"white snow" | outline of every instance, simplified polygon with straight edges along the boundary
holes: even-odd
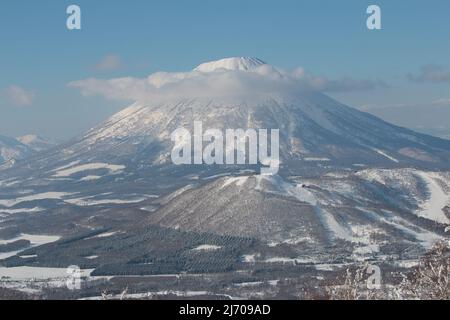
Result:
[[[12,209],[0,209],[0,214],[8,214],[25,213],[30,213],[39,212],[45,210],[45,209],[38,207],[33,207],[35,208],[30,208]]]
[[[296,263],[296,259],[292,258],[282,257],[271,257],[273,258],[269,258],[265,260],[264,261],[264,262],[269,263],[280,263],[284,264],[288,263],[289,264],[294,264]]]
[[[256,261],[256,257],[260,256],[257,254],[250,254],[248,255],[243,255],[242,257],[242,261],[248,263],[254,263]]]
[[[174,295],[178,297],[193,297],[206,295],[221,296],[231,298],[231,296],[224,294],[217,294],[206,291],[184,291],[167,290],[163,291],[151,292],[140,293],[124,294],[122,297],[122,294],[117,294],[113,295],[113,294],[107,296],[107,299],[113,299],[111,300],[120,299],[139,299],[152,298],[156,296]],[[101,296],[92,296],[94,297],[88,297],[80,300],[102,300],[105,298]]]
[[[399,230],[414,237],[420,242],[423,247],[430,248],[438,241],[442,238],[438,235],[425,229],[419,227],[400,217],[396,216],[392,216],[389,218],[385,218],[377,214],[363,208],[358,207],[358,211],[359,210],[369,215],[373,218],[385,224],[390,225]],[[381,210],[389,215],[393,215],[393,212],[386,210]]]
[[[205,245],[201,245],[193,249],[193,250],[198,251],[212,251],[217,250],[223,247],[215,245],[213,245],[203,244]]]
[[[288,238],[287,238],[280,242],[272,242],[267,245],[272,246],[270,245],[275,246],[281,243],[284,243],[294,245],[307,242],[308,243],[315,243],[315,241],[312,237],[308,236],[294,236],[296,237]]]
[[[59,236],[49,235],[37,235],[25,234],[21,234],[21,235],[15,238],[6,240],[0,240],[0,245],[12,243],[12,242],[20,240],[29,240],[30,242],[30,247],[35,247],[49,243],[54,242],[60,239],[60,237]],[[24,250],[29,248],[29,247],[20,250],[7,252],[3,253],[0,253],[0,260],[8,258],[16,255]],[[1,271],[0,274],[1,276]]]
[[[0,260],[6,259],[10,257],[14,256],[22,251],[22,250],[18,251],[12,251],[8,252],[0,253]],[[0,275],[1,277],[1,272]]]
[[[8,277],[12,280],[24,280],[43,279],[68,278],[67,268],[56,268],[34,267],[22,266],[20,267],[14,267],[8,268],[0,267],[0,277]],[[89,276],[94,269],[83,269],[80,270],[82,278],[83,277]]]
[[[28,135],[22,136],[17,138],[17,140],[26,145],[28,145],[38,140],[40,138],[36,135],[30,134]]]
[[[164,204],[167,203],[172,200],[179,196],[185,192],[194,188],[194,186],[190,184],[189,184],[175,191],[169,195],[165,197],[163,202]]]
[[[394,262],[394,265],[398,267],[405,268],[411,268],[415,267],[419,265],[419,262],[420,261],[412,259],[414,260],[398,260]]]
[[[112,236],[119,233],[119,231],[114,231],[112,232],[108,232],[99,234],[93,237],[94,238],[103,238]]]
[[[343,227],[338,223],[331,213],[328,212],[319,206],[319,202],[316,196],[310,188],[304,187],[300,184],[295,185],[295,186],[281,180],[277,182],[287,194],[296,198],[300,201],[312,205],[316,213],[327,226],[330,231],[337,237],[345,240],[354,242],[355,240],[353,236]]]
[[[71,193],[63,192],[44,192],[46,193],[41,193],[13,199],[0,199],[0,205],[6,206],[7,207],[11,207],[17,204],[24,202],[39,200],[52,199],[61,199],[66,196],[71,195]]]
[[[273,263],[292,264],[314,264],[318,263],[318,260],[307,256],[303,257],[290,258],[286,257],[272,257],[265,260],[262,262],[269,263]]]
[[[346,264],[333,264],[323,263],[325,264],[320,264],[314,265],[315,269],[319,271],[334,271],[343,267]]]
[[[332,161],[328,158],[322,157],[307,157],[302,159],[305,161],[307,161],[316,162],[314,161],[321,162],[325,162]]]
[[[121,165],[115,165],[104,163],[90,163],[86,164],[78,165],[71,167],[70,168],[57,171],[53,176],[56,177],[68,177],[76,173],[77,173],[89,170],[105,169],[109,170],[112,173],[117,173],[121,171],[126,168],[125,166]]]
[[[314,206],[318,204],[318,202],[315,195],[307,188],[303,187],[302,186],[301,184],[297,184],[296,186],[289,185],[289,187],[285,189],[289,195],[293,196],[299,200],[300,201],[310,204]]]
[[[322,209],[318,207],[316,207],[316,212],[320,213],[318,214],[323,217],[330,231],[332,231],[336,237],[352,242],[357,242],[361,239],[357,239],[352,236],[348,231],[337,222],[333,215]]]
[[[65,199],[64,202],[75,205],[80,206],[92,206],[110,204],[132,204],[141,202],[148,199],[148,197],[138,197],[140,198],[128,199],[97,199],[83,198],[79,198]]]
[[[38,256],[34,254],[32,255],[20,255],[20,258],[26,259],[29,258],[35,258]]]
[[[379,149],[374,148],[373,150],[377,152],[379,154],[383,156],[396,163],[400,163],[398,162],[400,161],[395,158],[389,155],[385,152]]]
[[[39,152],[49,148],[52,146],[56,145],[56,143],[52,141],[46,139],[34,134],[28,134],[30,135],[25,135],[17,138],[18,141],[34,150],[35,151]]]
[[[36,235],[26,234],[22,234],[17,237],[11,239],[5,240],[0,240],[0,245],[7,244],[15,241],[22,240],[28,240],[32,243],[31,244],[36,246],[54,242],[60,239],[60,236],[50,235]]]
[[[266,283],[272,286],[276,286],[278,284],[279,280],[268,280],[270,281],[263,282],[263,281],[245,282],[239,283],[235,283],[234,286],[239,287],[247,287],[258,286]]]
[[[78,161],[74,161],[67,164],[59,167],[53,170],[52,171],[52,172],[56,172],[62,170],[72,167],[80,163],[80,160],[76,160]]]
[[[232,184],[235,184],[236,186],[240,186],[244,185],[247,180],[248,180],[249,176],[243,176],[241,177],[233,177],[226,179],[226,180],[222,186],[222,188],[223,188]]]
[[[311,188],[303,187],[302,184],[298,184],[294,185],[285,181],[280,176],[273,176],[267,177],[263,176],[259,176],[259,180],[266,179],[270,181],[272,185],[276,186],[280,193],[294,197],[300,201],[310,204],[314,209],[317,215],[326,226],[336,237],[353,242],[361,242],[360,238],[352,236],[353,235],[337,222],[333,215],[323,208],[318,204],[327,204],[323,201],[319,201],[316,195]],[[257,187],[260,188],[260,180]]]
[[[87,176],[86,176],[80,179],[80,181],[90,181],[97,180],[101,178],[101,176],[95,175],[89,175]]]
[[[247,57],[234,57],[230,58],[227,58],[215,61],[207,62],[200,65],[194,69],[194,71],[205,72],[205,73],[209,72],[213,72],[219,70],[232,70],[249,71],[256,68],[266,64],[266,63],[261,60],[257,58]]]
[[[436,182],[435,177],[432,173],[429,173],[420,171],[416,173],[426,182],[430,195],[429,199],[424,203],[421,210],[417,211],[417,214],[422,217],[441,223],[448,224],[450,221],[446,216],[442,209],[450,203],[450,196],[443,191],[440,185]]]

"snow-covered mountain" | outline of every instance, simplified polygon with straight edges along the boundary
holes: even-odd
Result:
[[[40,153],[10,169],[0,170],[0,214],[11,215],[42,211],[60,221],[70,221],[72,226],[92,228],[92,224],[108,227],[122,220],[121,231],[134,224],[154,224],[175,229],[252,237],[268,242],[306,245],[318,252],[322,246],[336,245],[345,248],[351,246],[360,253],[374,252],[381,255],[412,247],[427,248],[432,242],[445,236],[444,227],[449,224],[450,186],[450,141],[437,138],[392,125],[372,115],[358,111],[308,87],[299,86],[296,80],[256,58],[230,58],[200,65],[191,72],[150,76],[147,81],[154,100],[145,97],[70,142]],[[256,166],[174,166],[169,159],[173,144],[169,135],[180,126],[191,130],[195,121],[202,121],[204,130],[211,128],[219,129],[260,128],[280,130],[281,169],[276,177],[260,177]],[[39,227],[46,228],[40,219]],[[164,96],[154,94],[161,91]]]
[[[142,192],[142,188],[160,195],[169,190],[188,184],[194,176],[205,177],[226,173],[235,174],[249,167],[245,166],[229,168],[213,166],[173,166],[169,155],[173,146],[170,136],[175,129],[182,127],[192,130],[194,121],[203,121],[203,128],[232,129],[263,128],[280,130],[281,175],[299,175],[337,168],[347,168],[355,170],[364,167],[415,167],[428,170],[450,168],[450,141],[429,136],[389,124],[371,115],[346,106],[319,92],[300,86],[286,75],[256,58],[230,58],[201,64],[191,72],[150,76],[148,81],[158,85],[163,92],[165,86],[173,87],[177,82],[203,84],[199,79],[207,78],[211,88],[228,87],[230,82],[237,83],[248,91],[244,94],[238,90],[212,90],[211,94],[192,97],[192,92],[186,93],[187,97],[177,95],[167,93],[167,98],[152,103],[143,99],[126,108],[84,134],[65,144],[34,156],[28,162],[17,165],[11,170],[0,170],[0,179],[28,177],[16,187],[31,188],[37,185],[52,190],[71,192],[73,188],[81,189],[85,197],[108,190],[113,190],[123,196],[120,191],[121,185],[131,184],[129,191],[147,197]],[[22,141],[31,143],[41,142],[37,138],[23,137]],[[280,86],[270,91],[266,91],[275,85]]]
[[[328,173],[315,178],[291,177],[287,179],[277,176],[250,175],[234,177],[221,177],[198,188],[186,188],[152,203],[161,205],[161,209],[155,211],[149,218],[149,223],[198,232],[209,232],[225,235],[247,236],[266,240],[273,245],[280,244],[294,244],[315,249],[319,251],[342,241],[352,248],[354,258],[395,252],[396,248],[417,246],[417,249],[429,248],[435,241],[445,238],[444,226],[450,224],[450,218],[444,213],[450,203],[450,175],[446,173],[430,173],[409,169],[369,169],[355,172]]]
[[[285,85],[284,80],[277,80],[274,84],[289,86],[289,90],[279,89],[269,92],[254,91],[249,94],[229,94],[216,97],[201,95],[197,97],[168,96],[155,102],[137,102],[113,116],[101,124],[52,153],[44,154],[33,161],[32,168],[49,170],[75,162],[107,162],[139,168],[155,165],[170,164],[169,154],[173,146],[169,136],[176,128],[184,127],[192,130],[194,121],[202,121],[204,130],[211,128],[223,129],[254,128],[280,129],[281,161],[293,167],[305,162],[319,162],[336,165],[372,165],[393,167],[404,166],[418,166],[424,168],[450,168],[450,141],[429,136],[389,124],[371,115],[346,106],[321,93],[303,88],[293,91],[291,82]],[[194,83],[205,77],[220,84],[225,80],[245,81],[246,88],[256,81],[256,86],[275,77],[283,78],[282,74],[274,76],[273,68],[255,58],[230,58],[202,64],[190,72],[162,78],[158,77],[158,86],[173,86],[176,81]],[[151,81],[157,81],[152,76]]]
[[[209,128],[276,128],[280,129],[281,155],[285,161],[292,160],[299,161],[319,159],[327,159],[333,163],[349,165],[358,164],[371,164],[392,166],[401,165],[420,165],[426,167],[450,167],[450,142],[391,125],[375,117],[344,105],[319,92],[299,88],[294,91],[285,91],[281,90],[266,94],[255,92],[248,96],[197,97],[187,98],[181,97],[174,101],[169,100],[158,103],[137,103],[113,116],[104,123],[90,131],[66,150],[77,154],[78,148],[85,152],[88,145],[93,157],[98,147],[115,159],[122,156],[117,144],[139,146],[145,153],[145,161],[163,162],[168,160],[168,155],[172,145],[167,143],[171,132],[180,126],[192,129],[194,121],[202,121],[205,130]],[[228,72],[232,74],[254,73],[263,79],[273,77],[274,68],[255,58],[229,58],[202,64],[183,77],[194,83],[199,74],[217,74],[220,78]],[[147,155],[147,150],[153,148],[162,148],[162,152]],[[141,152],[133,153],[133,158],[139,161]]]
[[[41,136],[33,134],[28,134],[30,135],[26,135],[18,137],[16,139],[33,150],[37,152],[40,152],[51,148],[52,147],[56,146],[57,143],[49,139],[41,137]]]
[[[11,161],[19,160],[24,158],[30,155],[32,151],[29,147],[23,144],[19,141],[13,138],[8,137],[0,135],[0,164]]]

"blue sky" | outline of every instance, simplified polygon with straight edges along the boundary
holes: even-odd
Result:
[[[90,77],[109,78],[126,76],[143,77],[155,71],[188,71],[202,62],[232,56],[256,56],[273,65],[289,70],[302,66],[315,75],[323,76],[331,80],[345,78],[375,80],[387,83],[386,87],[329,93],[334,97],[353,106],[367,110],[401,107],[408,111],[408,106],[424,108],[435,106],[450,108],[450,81],[445,77],[450,69],[450,2],[446,0],[416,1],[312,0],[298,1],[238,1],[192,0],[188,1],[102,0],[77,1],[47,0],[43,1],[1,0],[0,9],[0,134],[15,136],[32,132],[55,138],[65,139],[80,133],[126,105],[123,101],[113,101],[98,97],[83,97],[76,89],[66,87],[69,82]],[[82,30],[70,31],[66,29],[66,7],[71,4],[80,5],[82,12]],[[366,9],[369,4],[378,4],[382,10],[382,30],[370,31],[366,28]],[[421,70],[426,65],[435,65],[434,73],[429,74],[430,68]]]

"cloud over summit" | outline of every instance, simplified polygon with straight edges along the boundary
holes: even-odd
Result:
[[[105,80],[101,79],[91,78],[70,82],[67,86],[79,89],[83,95],[88,96],[98,95],[115,100],[140,101],[161,101],[185,98],[240,98],[249,99],[258,97],[294,96],[305,90],[314,90],[328,92],[357,91],[366,90],[387,86],[384,82],[377,80],[344,78],[336,80],[331,80],[326,77],[313,75],[303,68],[299,68],[291,72],[287,72],[263,63],[248,70],[218,68],[207,72],[196,70],[185,72],[156,72],[145,78],[125,77]]]
[[[450,82],[450,70],[442,66],[429,64],[429,65],[423,66],[417,74],[408,74],[407,77],[411,80],[417,82],[428,82],[435,83],[446,82]]]

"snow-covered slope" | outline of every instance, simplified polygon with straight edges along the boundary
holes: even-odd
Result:
[[[222,177],[199,188],[190,188],[159,200],[162,207],[149,217],[149,222],[169,227],[195,231],[205,231],[229,235],[242,235],[262,239],[274,243],[306,243],[314,246],[328,245],[342,241],[360,253],[378,252],[382,248],[416,244],[423,248],[429,248],[436,241],[445,237],[445,227],[450,222],[443,210],[445,206],[450,205],[450,181],[447,173],[430,173],[409,169],[368,169],[356,173],[348,172],[340,175],[328,174],[315,178],[268,176],[255,175],[234,177]]]
[[[235,70],[248,71],[254,69],[258,67],[267,64],[261,60],[257,58],[249,57],[233,57],[231,58],[227,58],[215,61],[207,62],[200,65],[194,69],[194,71],[207,72],[212,72],[218,70]]]
[[[52,147],[56,146],[56,143],[50,140],[34,134],[28,134],[30,135],[26,135],[19,137],[16,138],[16,139],[33,150],[37,152],[42,152],[40,151],[46,150]]]
[[[28,156],[32,153],[31,149],[16,139],[0,135],[0,164],[11,161],[19,160],[24,158]]]

